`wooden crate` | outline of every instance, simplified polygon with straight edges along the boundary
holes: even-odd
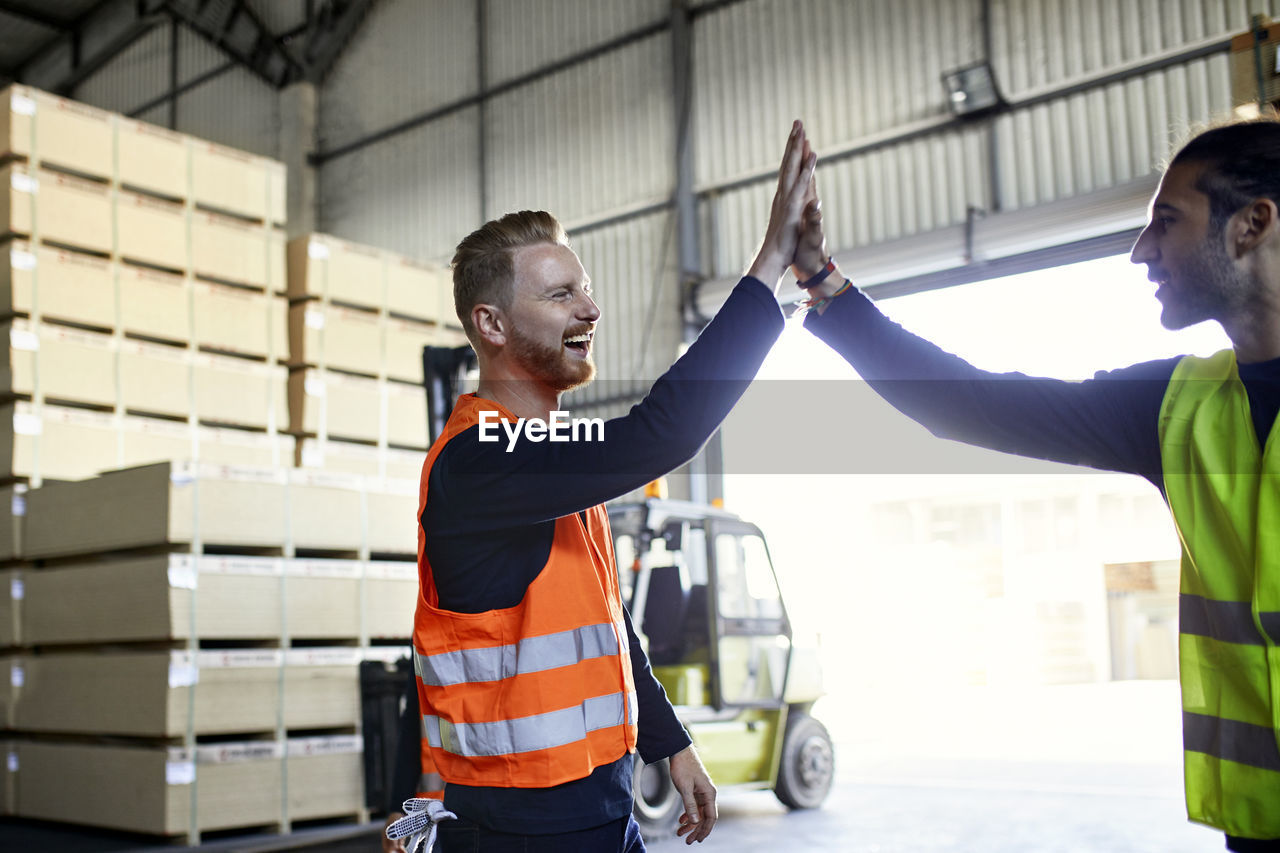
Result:
[[[432,265],[424,264],[405,258],[389,259],[386,268],[387,272],[386,307],[389,312],[435,323],[456,322],[453,308],[452,279],[448,270]]]
[[[0,648],[9,648],[24,645],[22,622],[25,594],[25,570],[18,568],[0,569]]]
[[[7,252],[0,256],[0,304],[7,307],[6,313],[32,314],[38,311],[41,316],[94,326],[111,327],[115,322],[115,292],[112,263],[96,256],[40,245],[33,245],[23,240],[13,240],[7,246]]]
[[[195,415],[205,421],[264,429],[281,426],[289,421],[286,390],[288,371],[284,366],[206,353],[192,354]]]
[[[195,752],[177,747],[149,746],[114,746],[82,743],[24,742],[17,746],[21,780],[15,812],[22,817],[84,824],[112,829],[161,835],[179,835],[191,830],[192,785],[196,785],[196,829],[203,831],[274,824],[280,820],[283,785],[283,746],[274,741],[196,747]],[[92,793],[76,798],[76,808],[67,810],[67,778],[75,778],[78,789]]]
[[[194,443],[190,424],[153,418],[125,416],[121,422],[121,455],[118,467],[133,467],[168,460],[194,460],[213,465],[254,468],[275,468],[288,465],[295,454],[294,436],[201,425],[194,427]]]
[[[283,717],[286,728],[293,730],[356,726],[360,723],[361,711],[359,674],[360,650],[355,648],[306,648],[285,650]]]
[[[28,492],[24,531],[25,556],[33,559],[141,547],[191,543],[198,529],[204,543],[246,547],[278,547],[286,540],[284,481],[279,471],[225,468],[181,463],[162,463],[106,473],[99,477],[72,483],[50,483]]]
[[[273,359],[285,357],[286,340],[284,324],[285,300],[272,293],[206,282],[194,282],[193,290],[194,341],[200,346],[223,351]]]
[[[310,234],[291,240],[288,245],[288,294],[291,300],[316,299],[327,302],[333,301],[379,309],[384,305],[384,261],[386,254],[383,250],[348,242],[323,234]]]
[[[369,549],[371,553],[415,555],[417,547],[418,511],[418,491],[416,481],[385,481],[380,484],[371,486],[368,496],[368,537]]]
[[[60,652],[27,655],[23,662],[25,674],[16,705],[15,726],[27,732],[165,737],[181,737],[189,728],[201,735],[275,731],[279,714],[281,649],[208,651],[114,651]]]
[[[363,563],[354,560],[308,559],[283,560],[285,623],[290,639],[355,638],[360,636],[360,603],[363,572]]]
[[[19,650],[12,650],[0,656],[0,730],[14,729],[20,701],[24,688],[27,654]]]
[[[122,184],[171,198],[185,198],[189,196],[188,153],[189,137],[162,127],[122,117],[116,117],[118,150],[116,175]]]
[[[428,430],[425,392],[422,386],[405,384],[394,382],[387,382],[384,386],[386,401],[386,438],[388,443],[403,447],[426,448],[428,441]]]
[[[129,411],[182,417],[186,418],[192,407],[192,355],[188,349],[133,340],[119,341],[118,354],[119,399],[122,407]],[[188,451],[182,458],[191,456]]]
[[[16,741],[0,739],[0,756],[4,761],[4,766],[0,768],[0,816],[8,816],[16,814],[16,802],[18,773],[20,765]]]
[[[440,330],[434,325],[398,318],[390,318],[386,324],[385,341],[385,368],[383,373],[386,377],[421,385],[423,380],[422,363],[423,347],[437,345],[441,338]]]
[[[113,248],[112,226],[113,208],[110,189],[105,185],[46,170],[32,168],[19,163],[12,163],[0,169],[0,232],[39,237],[41,241],[59,243],[93,252],[110,253]]]

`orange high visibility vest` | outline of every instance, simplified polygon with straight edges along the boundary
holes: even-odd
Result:
[[[425,547],[425,532],[419,523],[418,559],[420,580],[413,641],[415,669],[423,718],[422,750],[445,782],[492,787],[548,787],[586,777],[594,768],[613,762],[635,749],[638,710],[607,514],[601,505],[584,512],[557,519],[549,558],[518,606],[479,613],[459,613],[441,609]],[[497,411],[502,419],[518,420],[499,404],[464,394],[425,460],[420,485],[419,520],[426,506],[431,468],[443,447],[459,433],[477,424],[481,411]]]

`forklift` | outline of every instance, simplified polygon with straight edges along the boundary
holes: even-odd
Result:
[[[771,789],[788,809],[810,809],[820,806],[831,790],[835,753],[827,730],[810,712],[823,691],[817,649],[794,645],[791,627],[761,529],[718,507],[666,498],[664,480],[646,486],[644,500],[608,504],[621,594],[649,656],[652,669],[690,735],[719,791]],[[667,759],[647,766],[636,756],[633,813],[646,840],[673,836],[684,805],[672,782]],[[468,347],[423,349],[423,371],[431,440],[439,434],[475,363],[474,351]]]
[[[761,529],[720,508],[665,498],[660,484],[651,484],[643,501],[608,505],[622,595],[649,655],[652,670],[690,734],[709,773],[720,791],[770,789],[788,809],[816,809],[827,797],[833,780],[834,750],[826,727],[810,714],[814,703],[823,693],[817,649],[797,647]],[[672,835],[684,805],[673,785],[667,760],[646,766],[637,758],[633,813],[647,841]]]

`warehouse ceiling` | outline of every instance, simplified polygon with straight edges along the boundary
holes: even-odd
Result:
[[[118,0],[0,0],[0,83],[24,80],[24,71],[58,46],[69,41],[74,62],[57,89],[66,95],[76,85],[152,29],[166,23],[188,27],[275,89],[303,79],[320,83],[364,19],[375,0]]]

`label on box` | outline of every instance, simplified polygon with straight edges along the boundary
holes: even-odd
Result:
[[[325,454],[321,447],[312,443],[305,443],[302,448],[301,457],[303,467],[324,467],[325,463]]]
[[[285,562],[285,575],[297,577],[357,579],[362,575],[362,565],[359,561],[347,560],[290,560]]]
[[[198,583],[194,565],[172,564],[168,567],[167,574],[170,588],[193,590],[197,589]]]
[[[304,322],[307,328],[318,330],[324,330],[326,322],[326,316],[324,312],[317,309],[309,308],[304,311]]]
[[[279,577],[283,572],[283,560],[279,558],[235,556],[215,557],[204,556],[199,559],[198,568],[200,573],[230,575],[243,575],[263,577]]]
[[[37,351],[41,348],[38,334],[30,329],[11,327],[10,332],[10,342],[13,349],[25,351]]]
[[[14,248],[10,250],[10,261],[12,268],[25,271],[35,269],[37,265],[37,257],[34,253],[19,249]]]
[[[418,572],[416,563],[408,562],[382,561],[377,561],[368,563],[365,577],[382,580],[418,581]]]
[[[308,247],[308,256],[313,259],[326,260],[330,257],[330,250],[328,246],[323,243],[314,240],[309,242]]]
[[[11,111],[16,114],[27,116],[35,115],[37,110],[37,102],[32,98],[15,91],[11,94]]]
[[[360,649],[343,647],[341,648],[315,648],[291,649],[285,652],[286,663],[291,666],[356,666],[360,660]]]
[[[196,778],[195,762],[191,761],[175,761],[171,760],[166,762],[166,785],[189,785],[194,783]]]
[[[376,660],[389,664],[393,664],[402,659],[412,659],[412,646],[374,646],[361,649],[363,660]]]
[[[19,192],[33,194],[38,193],[39,183],[37,179],[29,175],[17,172],[13,172],[11,176],[11,185],[13,190]]]
[[[11,664],[11,686],[17,688],[22,687],[25,681],[25,672],[23,666],[17,663]]]
[[[17,772],[19,769],[19,758],[17,752],[11,750],[7,755],[7,768],[8,772]]]
[[[11,514],[16,517],[24,517],[26,507],[25,486],[22,484],[17,484],[11,500]]]
[[[306,396],[323,397],[326,395],[326,385],[325,380],[317,376],[311,375],[307,375],[304,381],[304,388]]]
[[[33,413],[27,412],[15,412],[13,419],[13,428],[15,433],[19,435],[36,436],[40,435],[42,431],[42,422],[41,418]]]
[[[11,579],[10,588],[10,594],[11,600],[18,601],[24,599],[25,591],[25,585],[23,580],[19,577],[15,577]]]
[[[196,658],[199,668],[259,668],[280,666],[283,660],[283,651],[278,649],[263,649],[259,650],[203,651],[198,653]]]
[[[363,751],[363,738],[355,734],[323,737],[294,738],[287,741],[287,755],[292,756],[310,756],[359,753]]]
[[[283,745],[276,741],[262,741],[260,742],[247,742],[200,746],[195,749],[198,763],[226,763],[281,758],[284,754]]]
[[[198,683],[199,679],[198,667],[190,661],[190,655],[186,653],[177,653],[171,661],[168,676],[168,684],[170,688],[185,687],[192,686]]]

